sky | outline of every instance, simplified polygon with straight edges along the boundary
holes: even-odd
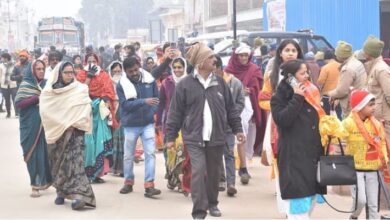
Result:
[[[35,12],[35,16],[38,20],[39,19],[43,17],[60,16],[70,16],[75,17],[81,7],[81,4],[82,0],[24,0],[28,2],[29,2],[30,6]]]

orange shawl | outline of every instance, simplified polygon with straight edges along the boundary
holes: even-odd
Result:
[[[305,99],[317,112],[319,116],[319,119],[326,114],[321,105],[321,97],[320,93],[318,89],[315,85],[308,81],[304,83],[305,88],[304,95]]]

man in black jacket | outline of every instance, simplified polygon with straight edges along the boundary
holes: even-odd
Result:
[[[218,208],[218,190],[223,151],[226,146],[226,135],[230,125],[239,142],[244,142],[245,138],[242,128],[240,114],[235,105],[229,88],[223,79],[212,73],[215,68],[215,59],[213,51],[203,44],[197,43],[192,46],[188,51],[187,58],[190,64],[195,68],[193,73],[184,78],[177,84],[168,115],[166,139],[168,148],[172,148],[181,128],[184,143],[189,153],[191,164],[192,173],[191,186],[191,193],[193,204],[192,217],[195,219],[202,219],[206,217],[208,209],[211,216],[220,217],[221,213]]]

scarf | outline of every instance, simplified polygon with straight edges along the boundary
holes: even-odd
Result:
[[[53,86],[58,81],[60,72],[60,66],[63,66],[61,62],[60,64],[56,66],[52,72],[53,76],[49,80],[40,97],[40,113],[45,133],[46,139],[48,144],[54,144],[65,132],[68,128],[73,127],[87,132],[91,132],[92,126],[91,111],[91,100],[89,97],[87,86],[75,80],[71,83],[61,88],[54,89]]]
[[[233,50],[233,53],[230,59],[228,64],[225,68],[224,71],[232,74],[242,82],[245,87],[249,87],[249,85],[254,78],[258,78],[258,79],[261,83],[263,79],[262,80],[261,72],[258,66],[255,64],[251,62],[252,58],[252,53],[249,57],[249,60],[247,64],[244,65],[239,62],[238,55]]]
[[[42,88],[46,85],[46,80],[41,80],[38,84],[38,81],[35,76],[33,72],[33,66],[35,66],[35,60],[34,65],[31,61],[28,65],[26,72],[20,85],[17,94],[15,98],[15,103],[17,103],[25,99],[29,98],[33,96],[39,96],[41,93]]]
[[[175,81],[175,85],[176,84],[185,77],[187,76],[187,63],[185,59],[181,57],[177,57],[179,58],[175,58],[171,63],[170,66],[172,70],[172,74],[173,80]],[[183,61],[184,61],[184,74],[182,76],[178,77],[175,74],[173,70],[173,62],[174,64],[176,60],[177,60],[180,59]]]
[[[126,100],[131,99],[136,99],[137,97],[137,92],[134,85],[128,78],[126,74],[123,74],[120,80],[120,83],[123,89]],[[154,78],[150,73],[142,69],[140,69],[141,79],[142,83],[146,83],[149,84],[153,82],[154,82],[155,79]]]
[[[374,160],[381,159],[382,163],[384,157],[383,153],[381,150],[381,142],[380,135],[378,127],[379,122],[372,116],[367,119],[369,121],[374,133],[374,137],[371,136],[365,127],[363,122],[356,111],[352,111],[352,117],[358,128],[363,137],[365,138],[368,143],[369,147],[366,153],[366,155],[365,159],[368,160]]]
[[[320,120],[322,116],[326,115],[326,114],[321,105],[321,97],[320,93],[318,89],[315,85],[308,81],[307,80],[304,84],[306,89],[304,93],[305,100],[317,111]]]

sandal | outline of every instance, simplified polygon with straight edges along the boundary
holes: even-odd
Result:
[[[30,197],[35,198],[37,198],[41,196],[39,192],[39,190],[37,190],[33,189],[31,195],[30,193]]]

